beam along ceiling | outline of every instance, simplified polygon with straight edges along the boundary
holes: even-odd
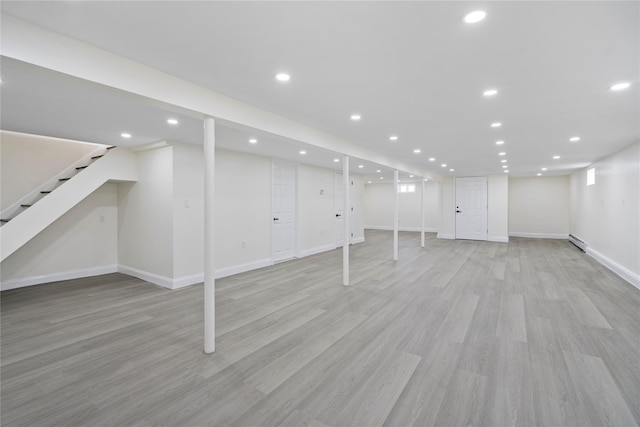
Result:
[[[565,174],[621,149],[640,139],[640,98],[639,94],[640,2],[627,2],[145,2],[1,2],[1,12],[118,54],[223,94],[288,117],[437,174],[462,176],[496,174],[508,169],[510,175],[530,176],[547,167],[545,174]],[[80,123],[57,123],[89,135],[81,139],[96,141],[101,127]],[[478,8],[486,11],[486,19],[472,25],[463,21],[464,15]],[[14,119],[5,119],[6,108],[21,107],[5,102],[3,82],[3,127],[12,125]],[[618,82],[631,83],[627,90],[613,91],[609,87]],[[274,78],[280,71],[290,74],[290,80],[282,83]],[[236,129],[241,140],[250,137],[246,129]],[[47,108],[56,109],[55,100],[48,100]],[[172,139],[167,130],[162,139]],[[491,88],[498,93],[483,95]],[[361,120],[349,119],[357,113]]]

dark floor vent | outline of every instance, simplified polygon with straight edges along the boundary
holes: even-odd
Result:
[[[588,245],[586,242],[571,234],[569,234],[569,241],[584,252],[586,253],[586,250]]]

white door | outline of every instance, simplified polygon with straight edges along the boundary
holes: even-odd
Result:
[[[456,212],[455,231],[456,239],[483,240],[488,240],[488,225],[487,220],[488,214],[487,209],[488,205],[487,200],[487,177],[471,177],[469,178],[456,178]]]
[[[336,247],[341,247],[344,243],[344,192],[343,173],[335,173],[334,189],[335,199],[334,205],[335,215],[335,241]],[[352,236],[353,224],[353,207],[350,207],[351,211],[349,227],[349,232]],[[353,178],[350,176],[350,182],[353,187]]]
[[[273,167],[272,192],[272,257],[274,262],[283,260],[293,258],[295,253],[296,227],[296,167],[289,164],[274,162]]]

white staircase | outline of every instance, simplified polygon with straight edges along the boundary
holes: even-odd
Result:
[[[125,148],[108,147],[103,153],[95,152],[83,160],[73,165],[33,192],[24,197],[2,212],[2,226],[0,230],[0,262],[5,259],[85,198],[108,181],[137,181],[137,166],[135,154]]]

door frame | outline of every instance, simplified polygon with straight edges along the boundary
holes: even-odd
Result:
[[[298,164],[280,159],[272,158],[271,179],[271,207],[270,218],[273,218],[274,202],[273,204],[274,194],[273,187],[274,183],[273,178],[276,165],[291,167],[294,169],[294,176],[293,181],[294,188],[293,193],[294,197],[293,216],[295,224],[294,225],[294,239],[293,258],[299,258],[299,207],[298,203],[299,199],[299,190],[298,179],[299,175],[298,170]],[[279,262],[286,261],[286,259],[274,261],[275,243],[273,231],[273,220],[271,219],[270,237],[271,241],[271,256],[272,262]]]
[[[349,198],[350,205],[347,209],[351,209],[349,216],[349,230],[350,238],[349,245],[353,244],[354,216],[354,210],[352,192],[355,183],[354,181],[354,177],[351,173],[349,176],[350,192],[350,200]],[[337,169],[334,174],[334,215],[337,210],[336,198],[337,194],[336,187],[337,189],[337,184],[342,182],[343,178],[343,172]],[[336,228],[334,222],[334,246],[337,248],[343,246],[338,244],[339,240],[339,234],[336,233]],[[344,208],[343,206],[343,216],[344,214]]]
[[[464,177],[454,177],[453,182],[453,206],[452,204],[453,211],[452,213],[454,221],[453,222],[454,225],[453,230],[453,238],[457,240],[458,239],[457,226],[458,226],[457,222],[458,217],[456,213],[457,207],[457,192],[458,188],[457,183],[458,179],[473,178],[484,178],[486,185],[486,194],[487,198],[486,203],[486,225],[487,235],[486,239],[478,239],[475,241],[489,241],[489,235],[488,231],[489,221],[489,181],[488,176],[466,176]],[[466,239],[459,239],[462,240],[468,240]]]

